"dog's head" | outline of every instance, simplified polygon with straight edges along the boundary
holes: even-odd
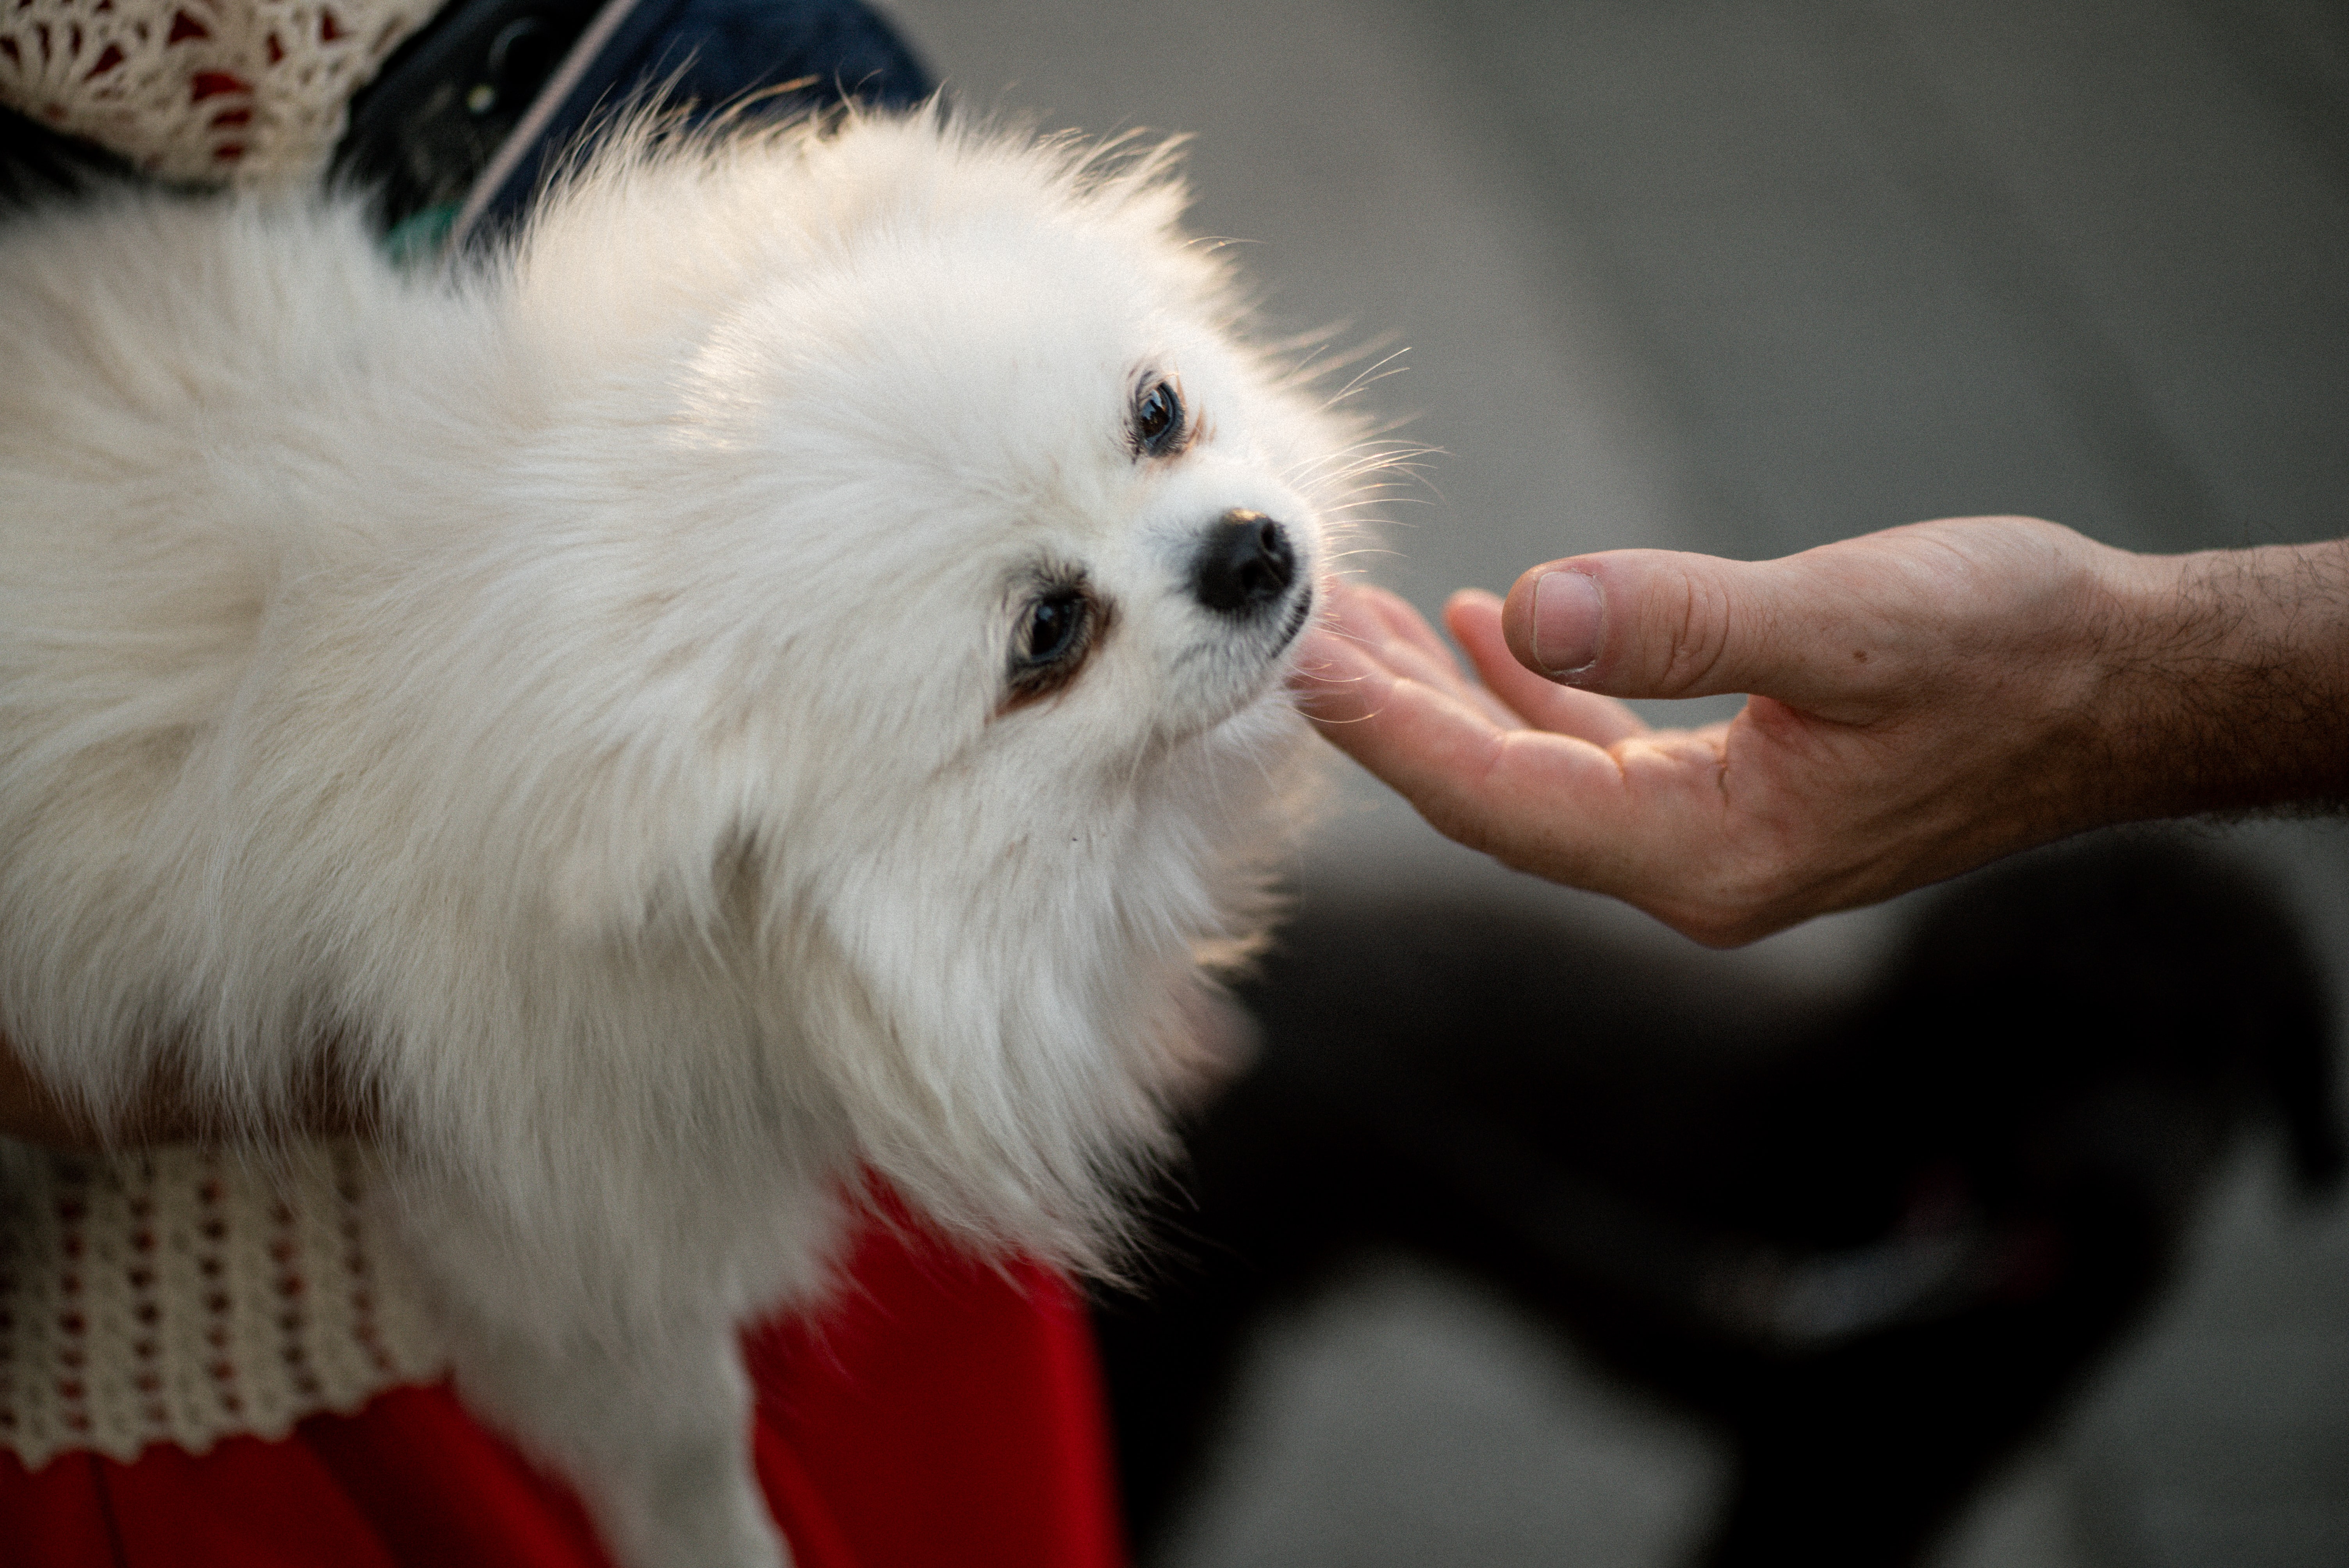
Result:
[[[975,1230],[1081,1254],[1103,1215],[1102,1180],[1157,1128],[1159,1099],[1185,1052],[1200,960],[1247,940],[1262,922],[1261,867],[1291,810],[1302,729],[1282,695],[1288,658],[1312,613],[1356,438],[1246,340],[1222,262],[1176,232],[1180,196],[1157,157],[1106,163],[1068,145],[957,134],[926,115],[667,152],[639,142],[585,171],[512,262],[512,334],[535,370],[517,389],[533,431],[492,505],[532,520],[481,546],[484,571],[512,583],[502,636],[531,669],[509,717],[544,748],[545,766],[511,820],[548,852],[520,879],[541,889],[565,941],[621,954],[718,953],[763,1037],[762,1081],[847,1128],[854,1152],[935,1214]]]

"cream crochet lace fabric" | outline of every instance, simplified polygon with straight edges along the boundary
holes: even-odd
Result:
[[[32,1469],[63,1450],[92,1450],[128,1461],[150,1443],[168,1441],[197,1453],[230,1433],[280,1437],[303,1417],[324,1410],[352,1411],[382,1388],[436,1377],[444,1364],[440,1340],[415,1284],[366,1202],[372,1162],[353,1143],[303,1145],[264,1168],[232,1153],[179,1145],[100,1159],[0,1143],[0,1442]]]
[[[442,0],[0,0],[0,100],[28,117],[107,147],[145,171],[171,181],[266,186],[306,181],[321,172],[345,126],[347,104],[398,44],[429,19]]]

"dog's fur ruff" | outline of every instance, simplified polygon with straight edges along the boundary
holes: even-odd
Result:
[[[1242,336],[1231,282],[1214,253],[1178,236],[1181,193],[1159,156],[1110,159],[1062,142],[959,131],[931,112],[695,140],[637,126],[580,170],[498,259],[446,276],[402,277],[377,254],[356,207],[119,194],[13,223],[0,246],[0,1025],[39,1076],[109,1126],[160,1083],[241,1136],[289,1128],[321,1082],[368,1109],[420,1260],[445,1306],[468,1398],[578,1481],[618,1556],[637,1567],[780,1561],[748,1464],[737,1324],[817,1295],[866,1171],[973,1242],[1088,1264],[1113,1250],[1120,1176],[1154,1150],[1211,962],[1261,924],[1263,849],[1280,838],[1301,742],[1280,681],[1350,477],[1353,435]],[[1204,532],[1236,508],[1281,520],[1299,563],[1278,615],[1218,613],[1192,586]],[[1060,687],[1026,701],[1009,677],[1037,595],[1076,583],[1097,645]],[[1179,387],[1194,438],[1178,453],[1137,449],[1135,403],[1161,378]]]

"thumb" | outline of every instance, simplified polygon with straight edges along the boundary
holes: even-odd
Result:
[[[1683,698],[1727,693],[1762,693],[1801,707],[1833,699],[1843,688],[1826,686],[1818,648],[1832,641],[1837,595],[1790,569],[1800,558],[1754,563],[1661,550],[1627,550],[1565,559],[1535,567],[1517,579],[1503,607],[1503,632],[1510,650],[1526,667],[1558,683],[1621,697]]]

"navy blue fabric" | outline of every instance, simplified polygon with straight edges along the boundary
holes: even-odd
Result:
[[[602,116],[656,90],[665,104],[693,106],[698,116],[722,112],[754,94],[805,79],[807,86],[759,99],[748,113],[781,117],[852,98],[881,107],[908,107],[929,96],[935,84],[907,46],[880,16],[856,0],[640,0],[603,46],[592,67],[552,118],[531,155],[523,159],[489,203],[471,237],[476,240],[511,229],[559,160]]]

